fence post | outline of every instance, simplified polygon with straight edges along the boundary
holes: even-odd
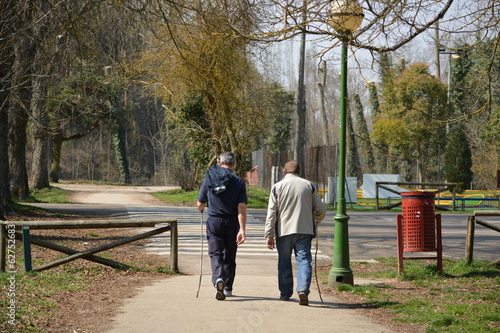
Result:
[[[0,223],[0,272],[3,273],[5,272],[6,263],[6,259],[7,239],[6,225]]]
[[[468,217],[466,245],[466,254],[465,261],[466,259],[466,264],[469,265],[472,263],[473,257],[474,234],[475,230],[475,215],[469,215]]]
[[[436,228],[437,249],[437,261],[438,273],[443,274],[442,253],[442,227],[441,214],[435,214]]]
[[[170,262],[171,270],[176,271],[178,271],[178,234],[177,221],[175,221],[170,223],[171,241],[170,258],[171,264]]]
[[[22,225],[22,237],[23,245],[24,261],[25,271],[28,272],[32,271],[32,263],[31,248],[30,227],[26,225]]]
[[[403,215],[399,214],[397,216],[397,226],[396,224],[397,232],[397,241],[398,263],[398,274],[403,274],[404,270],[404,264],[403,237]]]

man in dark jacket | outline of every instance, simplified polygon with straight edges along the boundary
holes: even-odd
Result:
[[[216,300],[223,300],[232,294],[236,268],[236,257],[237,247],[245,241],[246,213],[247,195],[245,182],[233,173],[235,166],[235,155],[231,152],[223,152],[219,158],[219,164],[211,167],[202,184],[198,197],[197,206],[199,211],[203,212],[208,202],[208,216],[206,227],[209,255],[211,259],[212,281],[216,289]]]

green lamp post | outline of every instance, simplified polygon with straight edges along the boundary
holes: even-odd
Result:
[[[364,16],[362,8],[357,0],[333,0],[328,9],[328,24],[334,28],[341,36],[342,45],[341,52],[341,61],[340,116],[339,153],[338,165],[339,175],[337,185],[337,212],[334,218],[335,222],[333,263],[332,268],[329,274],[329,286],[333,287],[343,284],[354,285],[352,270],[350,269],[348,225],[349,217],[346,212],[345,186],[346,168],[346,125],[347,73],[347,46],[352,33],[361,25]]]

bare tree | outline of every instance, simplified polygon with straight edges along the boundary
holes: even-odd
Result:
[[[364,21],[360,28],[350,36],[348,43],[354,51],[362,49],[373,53],[372,68],[377,60],[376,54],[396,51],[435,27],[439,21],[440,37],[442,41],[463,39],[472,40],[477,44],[484,40],[492,38],[500,42],[500,35],[498,31],[500,17],[497,10],[498,0],[469,1],[465,0],[444,0],[440,1],[430,0],[359,0],[364,12]],[[314,38],[317,45],[323,47],[317,52],[320,56],[339,46],[341,41],[345,36],[331,28],[329,24],[328,9],[332,1],[291,0],[287,1],[275,0],[264,0],[259,2],[262,7],[262,12],[255,17],[257,30],[248,33],[233,26],[234,30],[251,39],[268,42],[285,40],[305,33]],[[488,104],[479,105],[479,112],[487,110]],[[307,12],[307,20],[302,22],[303,14]]]
[[[0,96],[0,180],[0,220],[4,220],[4,214],[11,211],[12,201],[10,189],[10,182],[8,156],[8,142],[7,138],[8,124],[8,114],[9,102],[8,97],[10,85],[10,78],[12,67],[12,36],[14,29],[14,24],[15,17],[14,12],[15,0],[8,0],[0,2],[0,60]]]
[[[27,128],[29,116],[32,93],[31,89],[32,83],[33,65],[37,44],[33,37],[34,23],[34,16],[37,12],[35,0],[34,1],[16,2],[15,13],[15,34],[13,40],[14,61],[11,82],[10,124],[9,129],[9,155],[11,175],[11,189],[13,194],[20,199],[24,199],[29,196],[28,177],[26,162]]]

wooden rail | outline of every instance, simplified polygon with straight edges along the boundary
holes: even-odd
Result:
[[[452,206],[452,210],[455,211],[455,207],[456,187],[459,184],[453,183],[434,183],[412,182],[376,182],[376,210],[385,209],[390,209],[396,207],[401,206],[401,202],[383,207],[380,207],[379,202],[379,187],[393,193],[397,194],[399,197],[402,193],[389,187],[383,185],[411,186],[418,186],[422,188],[430,186],[433,187],[441,187],[434,193],[440,193],[449,190],[452,194],[453,199]],[[436,208],[443,209],[445,208],[437,206]]]
[[[474,215],[469,215],[468,218],[467,230],[466,247],[466,252],[465,256],[466,262],[469,266],[472,263],[473,259],[474,236],[475,230],[475,225],[476,223],[485,227],[491,229],[495,231],[500,232],[500,227],[491,224],[482,220],[475,218],[478,216],[500,216],[500,211],[474,211]],[[497,265],[500,263],[500,259],[491,262],[486,265]]]
[[[108,219],[110,220],[72,220],[50,221],[14,221],[2,222],[0,225],[0,272],[5,272],[8,254],[11,250],[11,247],[7,245],[15,239],[22,240],[25,253],[25,266],[27,271],[39,271],[51,268],[80,258],[121,269],[127,269],[131,267],[128,265],[96,256],[95,254],[106,250],[142,239],[168,231],[171,231],[170,256],[170,269],[178,272],[178,240],[177,219],[148,219],[126,220]],[[150,231],[122,239],[90,249],[79,251],[48,242],[23,236],[29,235],[29,229],[84,229],[107,228],[130,228],[153,227],[162,224],[166,224]],[[31,270],[31,260],[30,245],[32,244],[45,247],[68,254],[69,256],[35,268]],[[29,262],[26,266],[26,252],[29,252]],[[22,229],[23,233],[22,235],[15,229]]]

